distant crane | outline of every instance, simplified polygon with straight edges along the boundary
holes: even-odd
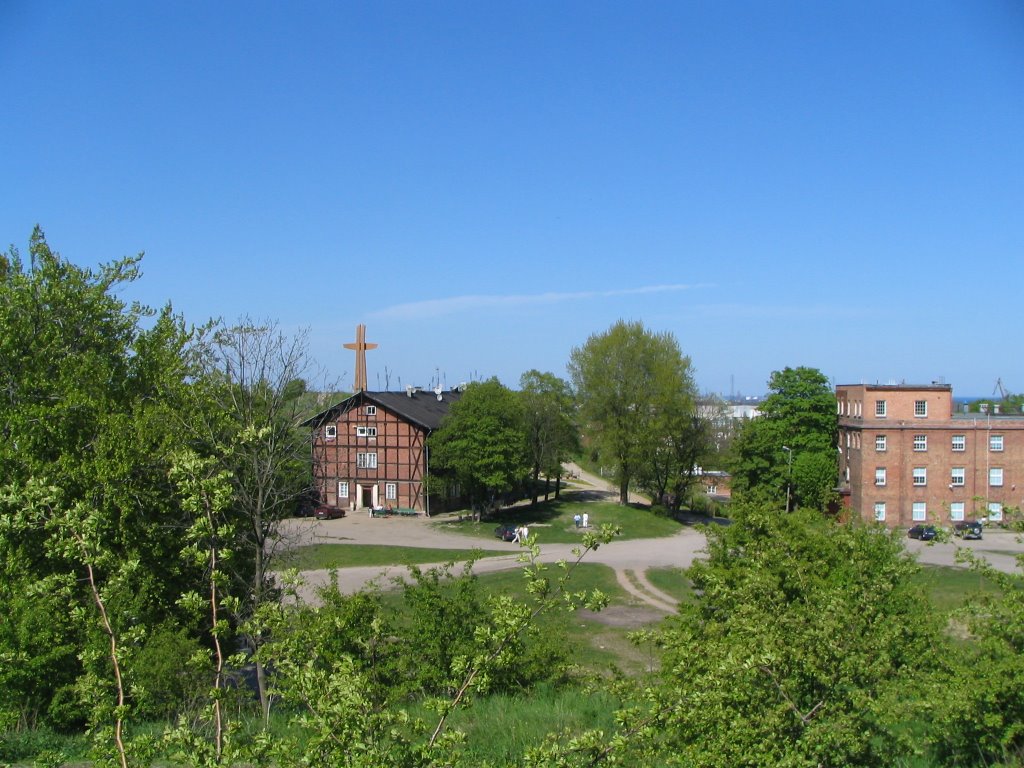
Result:
[[[1002,383],[1001,378],[997,378],[997,379],[993,393],[993,397],[997,392],[1001,397],[1001,399],[1005,401],[1009,396]]]

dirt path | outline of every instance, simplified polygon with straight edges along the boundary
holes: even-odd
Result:
[[[494,541],[489,545],[452,533],[445,532],[424,518],[371,519],[364,513],[337,520],[321,521],[296,519],[284,521],[282,530],[293,545],[317,543],[350,543],[467,550],[475,546],[494,548],[509,547],[509,555],[481,559],[474,565],[474,573],[485,573],[522,567],[515,545]],[[587,555],[586,561],[604,564],[614,569],[617,581],[636,604],[633,609],[665,613],[675,613],[679,602],[652,585],[646,576],[648,569],[671,567],[686,568],[705,551],[705,536],[689,524],[672,537],[612,542]],[[962,541],[934,544],[908,540],[907,548],[923,564],[963,567],[957,561],[958,547],[970,548],[1000,570],[1011,572],[1016,570],[1016,555],[1024,552],[1024,545],[1014,534],[987,530],[983,541]],[[340,568],[336,572],[339,589],[353,593],[373,580],[385,586],[391,579],[402,578],[408,572],[403,566]],[[605,480],[586,472],[574,464],[567,464],[566,469],[573,477],[574,493],[597,500],[617,500],[618,492]],[[573,559],[573,544],[544,544],[542,527],[537,527],[542,549],[541,561],[547,563]],[[306,585],[302,591],[304,599],[315,599],[315,589],[330,582],[330,573],[324,569],[303,572]],[[642,497],[631,495],[631,500],[646,502]]]
[[[704,548],[704,537],[694,527],[686,527],[674,536],[660,539],[615,541],[587,554],[586,561],[604,564],[613,569],[618,583],[637,602],[662,613],[675,612],[677,601],[655,588],[646,577],[646,569],[658,567],[688,567]],[[318,543],[351,543],[434,548],[467,549],[481,544],[458,534],[447,533],[423,518],[371,518],[365,514],[355,514],[342,519],[325,521],[305,520],[287,520],[283,530],[294,545]],[[371,581],[384,585],[407,574],[403,566],[377,567],[338,568],[336,575],[338,586],[343,592],[355,592]],[[619,492],[606,481],[583,470],[575,464],[568,464],[565,469],[573,476],[574,492],[599,500],[617,500]],[[496,540],[490,548],[510,547],[510,555],[484,558],[475,563],[474,572],[485,573],[518,568],[523,564],[514,546]],[[574,544],[543,544],[543,527],[534,528],[541,541],[541,561],[547,563],[573,559]],[[327,570],[303,571],[305,585],[301,592],[304,599],[314,599],[316,589],[329,583],[331,576]],[[631,494],[630,499],[640,503],[647,503],[640,495]]]

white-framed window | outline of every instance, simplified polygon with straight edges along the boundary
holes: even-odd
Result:
[[[965,486],[965,467],[951,467],[951,486]]]
[[[874,519],[878,522],[884,522],[886,518],[886,506],[885,502],[875,502],[874,507]]]
[[[845,436],[846,446],[848,448],[851,446],[852,442],[852,437],[851,433],[847,432]]]
[[[377,468],[377,452],[357,452],[357,468],[368,469],[373,469]]]
[[[878,467],[875,471],[875,486],[886,486],[886,467]]]
[[[1004,440],[1003,435],[1000,434],[996,435],[994,434],[989,436],[989,443],[990,451],[995,452],[1002,452],[1004,449]]]
[[[913,450],[917,452],[927,451],[927,435],[921,434],[915,434],[913,438]]]
[[[928,405],[927,400],[916,400],[914,404],[914,417],[921,418],[927,417]]]
[[[927,469],[924,467],[913,467],[913,486],[923,486],[927,485]]]
[[[875,435],[875,450],[878,452],[885,452],[887,449],[887,435]]]
[[[952,435],[951,440],[951,449],[955,452],[961,452],[966,450],[966,436],[961,434],[959,435]]]
[[[707,491],[706,492],[710,495],[717,495],[718,489],[716,482],[712,481],[707,487]]]
[[[989,520],[994,521],[1003,521],[1003,505],[999,502],[989,502],[987,506]]]
[[[332,440],[336,439],[337,435],[337,425],[326,425],[324,428],[324,435],[326,440]]]
[[[356,436],[366,438],[373,437],[374,439],[377,435],[377,427],[359,426],[356,429]]]
[[[875,400],[875,416],[878,418],[882,418],[886,417],[887,413],[887,405],[885,400]]]
[[[377,411],[376,405],[365,405],[365,415],[370,416],[375,416]]]
[[[925,502],[913,502],[912,507],[912,520],[916,522],[925,521],[927,516],[927,506]]]
[[[951,521],[963,521],[965,514],[965,506],[964,502],[954,502],[950,504],[950,517]]]
[[[347,499],[349,496],[349,483],[346,481],[338,481],[338,495],[339,499]]]
[[[397,500],[397,483],[385,483],[385,500]]]
[[[1003,485],[1003,468],[999,467],[994,467],[989,469],[989,486],[998,487]]]

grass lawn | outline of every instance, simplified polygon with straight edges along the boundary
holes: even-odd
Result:
[[[696,598],[691,585],[682,568],[674,567],[672,568],[653,568],[646,571],[647,578],[655,587],[683,603],[690,603],[695,602]]]
[[[452,549],[440,549],[379,545],[339,544],[316,544],[297,548],[282,556],[280,563],[283,568],[295,568],[301,570],[327,569],[368,566],[408,565],[430,563],[458,562],[485,557],[514,554],[508,550],[485,550],[478,548]]]
[[[982,574],[968,569],[939,566],[923,566],[920,572],[913,579],[927,596],[937,611],[948,612],[963,606],[971,599],[980,595],[997,595],[1001,589]]]
[[[480,523],[469,520],[442,520],[432,523],[442,531],[459,533],[475,538],[494,539],[494,528],[500,524],[520,525],[527,524],[531,534],[538,534],[540,543],[572,543],[580,541],[585,529],[576,528],[573,518],[575,514],[588,514],[591,528],[596,528],[604,524],[619,525],[622,529],[621,539],[657,538],[672,536],[682,528],[682,524],[670,518],[654,515],[647,506],[624,506],[611,502],[574,500],[575,494],[569,493],[562,500],[545,502],[532,509],[526,506],[508,508]]]
[[[580,688],[554,689],[541,686],[538,690],[516,695],[495,695],[480,699],[471,709],[457,709],[450,718],[450,726],[466,732],[466,764],[505,766],[520,765],[524,749],[540,744],[546,735],[567,729],[575,733],[591,728],[601,728],[610,734],[615,728],[614,710],[619,702],[609,694],[584,690]],[[436,723],[437,715],[416,707],[413,711],[429,723]]]

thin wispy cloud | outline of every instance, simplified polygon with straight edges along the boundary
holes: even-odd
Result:
[[[554,304],[628,296],[685,291],[709,286],[704,284],[669,284],[599,291],[553,292],[534,294],[490,295],[470,295],[398,304],[378,309],[368,315],[373,318],[419,318],[436,317],[484,309],[512,309],[530,305]]]
[[[782,319],[817,318],[856,318],[871,314],[873,310],[864,308],[817,304],[809,305],[770,305],[724,303],[720,304],[695,305],[687,308],[688,313],[705,318],[762,319],[778,318]]]

